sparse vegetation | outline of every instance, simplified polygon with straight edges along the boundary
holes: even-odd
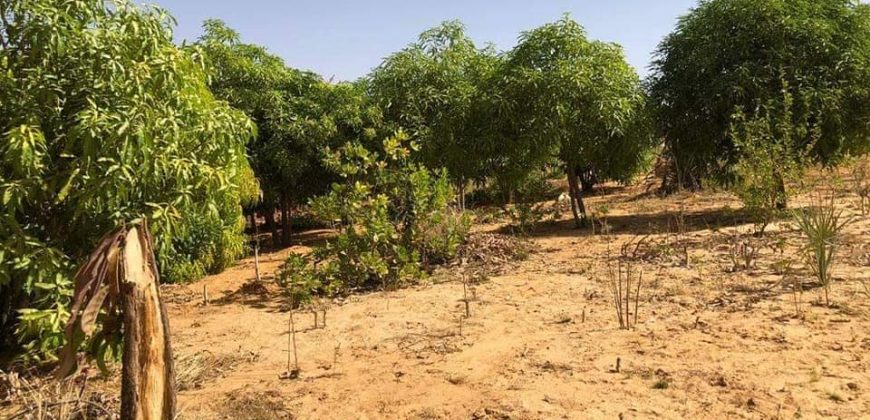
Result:
[[[862,215],[867,215],[870,210],[870,158],[864,156],[855,163],[852,173],[852,188],[854,192],[859,198],[859,207]]]
[[[612,266],[608,266],[608,274],[609,284],[613,299],[613,304],[620,329],[631,330],[637,323],[640,298],[640,292],[643,285],[643,271],[639,269],[635,269],[631,262],[624,262],[620,261],[617,265],[615,273]]]
[[[57,419],[113,418],[143,407],[163,410],[154,416],[191,418],[448,417],[486,418],[660,417],[858,417],[867,411],[861,394],[870,384],[858,362],[870,345],[870,291],[867,216],[870,212],[870,5],[856,0],[700,0],[659,46],[649,79],[643,81],[618,44],[594,39],[569,15],[521,33],[510,50],[475,42],[461,21],[446,21],[428,30],[356,81],[339,81],[292,67],[269,48],[247,42],[223,21],[208,19],[191,44],[172,34],[174,19],[160,8],[119,0],[0,0],[0,418]],[[146,225],[155,231],[132,240],[118,232]],[[578,391],[601,403],[577,404]]]
[[[652,387],[653,389],[662,390],[667,389],[671,386],[670,385],[669,381],[665,378],[658,378],[654,383]]]
[[[794,212],[795,220],[797,225],[806,238],[806,242],[803,249],[806,267],[808,267],[824,290],[825,305],[830,305],[830,290],[833,277],[833,269],[836,256],[839,245],[840,233],[849,221],[835,205],[833,194],[829,199],[818,197],[814,206]]]
[[[729,255],[732,265],[731,271],[746,270],[754,268],[761,248],[757,244],[755,239],[750,235],[746,235],[739,233],[736,229],[733,233],[729,235]]]

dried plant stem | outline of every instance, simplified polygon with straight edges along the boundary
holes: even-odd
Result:
[[[288,351],[287,372],[298,372],[299,370],[297,351],[295,333],[295,326],[292,307],[291,307],[289,318],[289,335],[288,346],[292,348],[292,356],[293,364],[291,369],[291,362],[289,348]]]
[[[255,273],[257,282],[261,282],[261,274],[259,260],[259,240],[257,240],[257,242],[254,248],[255,268]]]
[[[467,277],[463,274],[462,278],[463,282],[463,299],[465,310],[465,317],[467,318],[471,316],[470,311],[470,304],[467,291],[468,291],[467,281]]]
[[[333,366],[333,370],[337,375],[338,371],[338,359],[340,352],[341,346],[341,342],[338,342],[338,343],[334,350]]]
[[[638,321],[639,295],[642,283],[642,274],[643,274],[642,270],[641,270],[638,277],[635,297],[634,320],[634,325],[636,325]]]
[[[632,268],[630,263],[624,264],[620,260],[615,274],[613,269],[609,267],[610,284],[614,299],[613,301],[620,329],[630,329],[638,323],[639,303],[639,297],[642,284],[642,270],[636,273]],[[632,307],[631,309],[632,297],[634,301],[633,320],[632,319]]]
[[[801,307],[800,307],[802,299],[803,290],[803,286],[801,280],[796,276],[794,276],[793,281],[794,282],[793,289],[794,300],[796,316],[801,317]]]

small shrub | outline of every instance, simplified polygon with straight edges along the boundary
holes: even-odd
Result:
[[[311,201],[311,210],[317,217],[335,223],[339,231],[336,237],[306,256],[290,255],[278,274],[278,282],[290,297],[294,306],[306,303],[316,294],[332,295],[363,288],[381,287],[385,289],[418,279],[424,274],[430,263],[440,263],[452,259],[467,236],[471,221],[469,215],[449,208],[454,195],[445,171],[432,171],[411,161],[410,154],[416,147],[402,131],[384,142],[382,157],[357,144],[350,144],[327,157],[326,164],[345,180],[333,185],[329,193]]]
[[[607,204],[603,204],[593,209],[590,215],[591,217],[591,224],[592,234],[595,235],[596,233],[596,224],[598,227],[598,232],[602,234],[607,234],[611,232],[612,228],[607,221],[607,216],[610,212],[610,208]]]
[[[516,202],[508,211],[511,221],[511,227],[514,232],[519,235],[524,236],[532,233],[539,223],[543,221],[548,215],[548,210],[546,207],[546,202],[551,188],[548,184],[546,174],[540,171],[532,173],[521,182],[514,192]],[[555,206],[552,214],[556,215],[559,211],[558,206]]]
[[[842,217],[842,212],[836,208],[833,195],[828,199],[818,199],[816,205],[802,211],[794,211],[794,217],[797,225],[807,239],[803,249],[806,264],[824,289],[826,305],[830,305],[830,289],[832,278],[832,270],[837,250],[840,233],[849,220]]]
[[[735,229],[734,233],[729,236],[729,256],[732,263],[732,273],[742,269],[747,270],[754,268],[761,248],[755,242],[751,236],[747,235],[742,235]]]
[[[668,380],[664,378],[659,378],[653,385],[653,389],[657,389],[661,390],[668,389],[670,385]]]
[[[783,215],[788,203],[789,188],[800,180],[804,166],[808,163],[807,152],[813,144],[798,148],[793,138],[818,138],[818,133],[810,133],[801,125],[794,122],[792,116],[792,98],[788,91],[788,84],[783,82],[784,97],[779,101],[773,101],[761,107],[758,116],[750,118],[738,110],[732,118],[731,131],[735,145],[739,151],[739,158],[734,168],[735,182],[733,190],[743,202],[748,212],[756,223],[756,230],[759,235],[763,235],[765,228],[773,221]]]

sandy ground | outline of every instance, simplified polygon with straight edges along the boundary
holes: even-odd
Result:
[[[764,239],[741,236],[759,254],[749,268],[733,266],[731,234],[752,229],[740,221],[739,203],[726,194],[678,195],[663,199],[646,194],[642,187],[610,189],[588,200],[590,208],[607,211],[605,235],[572,229],[568,218],[543,225],[530,239],[532,254],[517,266],[476,286],[469,319],[464,320],[463,288],[456,268],[434,276],[444,282],[430,281],[408,289],[367,294],[327,303],[326,328],[315,328],[311,312],[296,312],[295,319],[300,378],[280,379],[288,364],[288,313],[283,299],[271,285],[255,285],[253,262],[247,259],[226,272],[190,285],[166,288],[176,356],[182,358],[205,354],[225,361],[178,395],[183,418],[360,418],[494,419],[509,418],[844,418],[870,418],[870,277],[870,217],[860,217],[847,228],[833,287],[832,307],[823,306],[820,293],[797,255],[801,235],[786,224],[773,225]],[[644,271],[636,329],[619,330],[607,275],[627,241],[633,241],[634,269]],[[300,246],[264,255],[261,269],[267,281],[288,252],[306,252]],[[794,276],[804,281],[801,316],[797,317],[791,285]],[[857,198],[842,191],[838,202],[848,216],[857,216]],[[788,258],[794,260],[793,276],[778,274]],[[202,304],[203,285],[207,285],[211,304]]]

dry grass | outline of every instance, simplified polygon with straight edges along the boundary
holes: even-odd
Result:
[[[226,401],[224,401],[219,411],[224,419],[243,420],[290,419],[295,418],[285,405],[282,397],[277,391],[270,391],[262,393],[250,393],[239,391],[230,394]]]
[[[116,383],[88,377],[88,373],[84,372],[61,381],[57,381],[44,375],[21,375],[15,372],[7,373],[0,371],[0,418],[11,419],[43,420],[108,419],[118,418],[119,408],[118,387]]]
[[[258,354],[251,352],[244,352],[216,355],[206,350],[187,355],[182,355],[175,359],[177,389],[181,391],[198,388],[207,381],[222,377],[226,373],[233,371],[241,364],[254,362],[259,358]]]

